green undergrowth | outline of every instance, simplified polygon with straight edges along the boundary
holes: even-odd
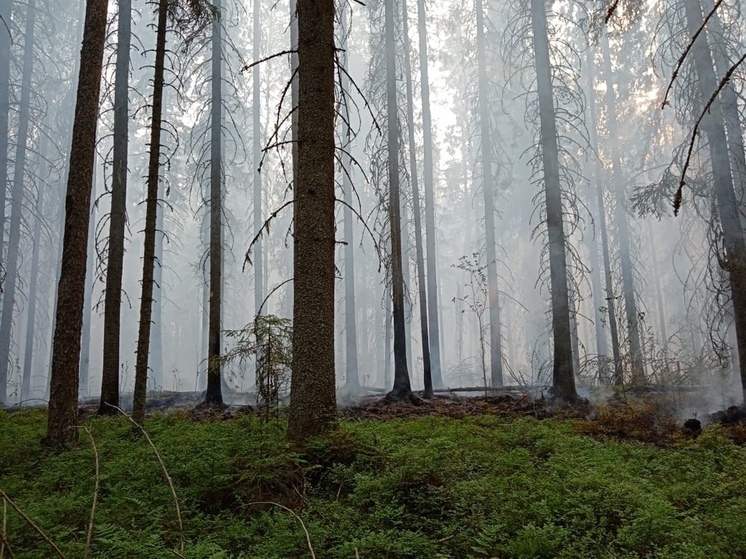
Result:
[[[653,558],[708,559],[746,557],[746,452],[712,426],[696,441],[681,441],[664,448],[641,443],[594,439],[583,434],[577,421],[506,419],[483,416],[460,420],[433,417],[409,420],[343,422],[337,434],[313,443],[303,456],[292,451],[283,440],[283,426],[247,416],[228,421],[194,421],[177,414],[149,419],[146,426],[171,476],[181,507],[186,558],[311,558],[304,527],[318,559],[470,558]],[[123,419],[103,418],[85,422],[96,443],[100,460],[99,493],[89,557],[101,558],[148,559],[176,557],[181,533],[169,485],[151,448]],[[46,420],[44,412],[26,411],[9,415],[0,412],[0,487],[70,559],[84,557],[91,504],[95,485],[93,449],[85,431],[76,449],[54,454],[40,447]],[[56,556],[47,542],[8,506],[6,534],[16,558],[47,558]]]

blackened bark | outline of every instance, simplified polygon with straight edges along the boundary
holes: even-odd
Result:
[[[439,299],[437,275],[436,235],[435,220],[434,175],[432,128],[430,101],[426,13],[424,0],[417,0],[418,8],[418,25],[421,97],[422,103],[423,135],[423,170],[425,206],[425,222],[428,314],[429,324],[429,336],[432,380],[434,387],[439,388],[443,386],[443,380],[441,362],[439,310]]]
[[[716,207],[722,230],[725,249],[724,270],[728,273],[735,320],[735,326],[738,349],[743,396],[746,401],[746,361],[743,357],[746,353],[746,245],[741,224],[730,166],[728,145],[721,104],[720,100],[716,100],[702,122],[702,128],[708,136],[713,177]],[[707,33],[705,32],[699,36],[692,50],[693,59],[697,75],[700,95],[700,106],[717,89],[717,83]],[[696,33],[702,22],[702,11],[698,0],[685,0],[685,5],[687,24],[690,35]]]
[[[113,152],[112,185],[104,308],[102,378],[101,397],[98,414],[112,414],[117,412],[112,406],[119,406],[120,331],[125,230],[127,215],[126,197],[127,183],[129,105],[129,77],[131,34],[131,0],[118,0],[117,58],[115,71]]]
[[[154,70],[152,108],[147,183],[144,250],[140,305],[140,309],[135,372],[135,385],[133,399],[133,420],[141,425],[145,416],[150,338],[152,319],[153,290],[154,284],[155,253],[160,163],[160,155],[163,103],[165,61],[167,30],[167,15],[169,0],[159,0],[157,22],[155,65]]]
[[[209,405],[223,405],[220,361],[221,349],[222,299],[222,184],[223,180],[222,165],[222,21],[217,18],[212,23],[211,130],[210,186],[210,280],[207,388],[205,403]],[[221,4],[218,0],[214,5],[219,9]]]
[[[288,422],[288,435],[291,441],[300,444],[332,427],[336,418],[336,403],[334,357],[335,235],[334,150],[334,64],[335,60],[334,25],[334,0],[299,0],[297,7],[298,35],[298,112],[297,161],[294,194],[294,266],[293,353],[291,395]]]
[[[503,387],[502,339],[500,318],[499,295],[495,234],[494,177],[492,166],[493,160],[492,136],[489,118],[491,113],[487,97],[488,86],[486,62],[485,26],[482,0],[476,0],[477,50],[480,123],[482,170],[482,184],[485,212],[485,237],[487,268],[490,330],[490,383],[492,387]]]
[[[393,0],[385,0],[385,38],[387,109],[388,146],[389,220],[391,243],[391,272],[393,307],[394,337],[394,380],[391,396],[396,399],[406,399],[411,393],[411,388],[408,370],[406,346],[407,345],[405,319],[403,262],[400,214],[400,193],[398,167],[399,137],[396,73],[395,32],[394,28],[395,8]]]
[[[50,445],[59,446],[78,440],[77,419],[78,373],[83,304],[86,273],[86,254],[95,150],[97,121],[108,5],[108,0],[87,0],[75,116],[73,128],[65,209],[65,225],[59,282],[58,286],[52,359],[47,441]]]
[[[422,234],[419,187],[417,170],[416,147],[414,129],[414,117],[412,75],[410,58],[411,54],[408,26],[407,1],[403,0],[402,5],[403,36],[406,51],[404,56],[405,66],[404,70],[407,92],[407,107],[410,178],[412,187],[415,234],[416,263],[419,303],[424,375],[424,397],[430,399],[433,395],[433,384],[430,347],[429,341],[427,292]]]
[[[541,149],[543,162],[550,264],[552,323],[554,353],[552,394],[554,398],[568,403],[577,400],[572,358],[572,348],[570,332],[570,316],[567,275],[565,240],[562,211],[562,197],[559,171],[558,138],[556,127],[545,1],[541,0],[531,0],[531,13],[534,51],[539,101],[541,136]]]
[[[11,212],[8,242],[7,264],[2,309],[2,315],[0,319],[0,404],[5,402],[8,397],[5,393],[11,357],[10,352],[18,275],[19,256],[25,192],[24,185],[26,175],[27,143],[29,139],[30,104],[33,67],[34,61],[34,32],[36,12],[36,0],[29,0],[27,7],[20,104],[16,146],[16,151],[11,198]]]

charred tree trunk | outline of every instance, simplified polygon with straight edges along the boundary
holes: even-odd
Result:
[[[554,102],[545,0],[531,0],[531,14],[534,52],[537,77],[541,131],[541,147],[544,173],[551,284],[552,329],[554,346],[553,385],[552,389],[553,397],[561,401],[570,402],[577,400],[572,358],[572,348],[570,330],[570,315],[567,279],[566,253],[562,211],[562,196],[559,171],[558,138],[555,119]]]
[[[631,253],[629,224],[626,206],[626,197],[623,182],[621,163],[621,156],[619,152],[616,110],[616,96],[612,79],[611,60],[607,34],[602,32],[601,41],[604,63],[604,80],[607,86],[605,97],[607,112],[608,139],[610,147],[612,164],[612,185],[615,202],[614,206],[615,210],[614,215],[618,238],[620,255],[622,287],[630,349],[631,379],[633,385],[638,385],[646,383],[643,359],[639,319],[634,283],[634,272]]]
[[[211,127],[210,190],[210,276],[209,321],[206,405],[223,405],[220,362],[221,348],[222,301],[222,204],[223,198],[222,189],[223,185],[222,162],[222,21],[216,17],[212,24]],[[220,0],[214,4],[220,10]]]
[[[26,162],[28,150],[32,77],[34,61],[34,34],[36,11],[36,0],[29,0],[27,6],[24,49],[19,116],[16,145],[16,151],[11,198],[11,212],[8,242],[7,265],[2,308],[2,315],[0,319],[0,404],[6,403],[7,398],[6,389],[11,358],[10,353],[18,277],[19,255],[21,240],[21,225],[23,218],[26,172]]]
[[[427,293],[420,207],[420,199],[417,169],[416,148],[414,129],[414,119],[412,74],[410,58],[411,54],[409,39],[407,5],[406,0],[402,1],[403,34],[406,52],[404,57],[405,65],[404,72],[406,80],[410,177],[412,188],[415,235],[416,263],[423,359],[424,379],[424,398],[433,398],[433,384],[431,358],[429,341]]]
[[[65,209],[65,223],[60,273],[58,285],[52,358],[50,395],[47,434],[47,443],[57,446],[76,441],[78,437],[77,423],[78,417],[77,401],[79,380],[78,373],[83,304],[86,273],[86,254],[95,150],[97,121],[108,5],[108,0],[87,0],[75,116],[73,128]]]
[[[168,0],[159,0],[157,21],[155,64],[154,71],[150,142],[147,185],[146,212],[144,234],[144,249],[139,322],[135,374],[135,385],[133,399],[133,420],[141,425],[144,419],[146,399],[154,284],[154,269],[156,265],[155,253],[159,186],[161,134],[162,123],[165,61],[167,32]]]
[[[492,166],[493,160],[492,133],[490,123],[490,113],[487,92],[489,87],[487,79],[485,25],[482,0],[476,0],[477,50],[480,123],[482,170],[482,183],[485,212],[485,237],[487,268],[490,330],[490,385],[494,387],[503,387],[502,336],[501,331],[495,233],[494,178]]]
[[[441,363],[439,308],[439,299],[437,275],[436,236],[435,220],[434,175],[432,128],[430,102],[426,12],[424,0],[417,0],[418,8],[418,21],[420,76],[423,126],[423,152],[425,212],[425,230],[427,262],[427,289],[430,353],[432,380],[434,387],[439,388],[443,387],[443,377]]]
[[[128,170],[129,76],[131,37],[131,0],[118,0],[117,58],[115,72],[112,184],[104,310],[102,375],[101,398],[98,414],[112,414],[117,412],[112,406],[119,406],[119,386],[122,285],[125,233],[127,214],[127,180]]]
[[[297,444],[303,444],[311,437],[321,434],[334,424],[336,416],[335,370],[334,365],[335,221],[334,162],[334,66],[335,58],[334,25],[335,8],[333,0],[302,1],[298,2],[298,90],[297,165],[294,169],[294,318],[291,396],[288,423],[288,437]]]
[[[716,100],[701,123],[709,141],[711,163],[713,172],[716,207],[722,230],[725,249],[724,269],[728,273],[733,306],[743,395],[746,400],[746,361],[743,357],[746,353],[746,245],[740,219],[730,166],[728,146],[721,101]],[[692,50],[693,59],[698,79],[702,104],[718,88],[707,33],[705,32],[699,36]],[[702,11],[698,0],[685,0],[686,19],[690,35],[696,33],[702,23]]]
[[[407,343],[406,334],[404,300],[404,285],[400,209],[400,193],[398,167],[399,137],[396,73],[395,30],[394,22],[395,8],[393,0],[385,0],[385,40],[386,74],[387,137],[389,196],[389,221],[391,241],[391,266],[394,336],[394,380],[391,396],[396,399],[403,399],[409,397],[411,390],[408,368],[406,347]]]

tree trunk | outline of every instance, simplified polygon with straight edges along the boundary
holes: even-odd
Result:
[[[565,236],[563,228],[562,203],[558,149],[558,138],[555,119],[553,91],[547,24],[545,0],[531,0],[531,6],[534,54],[537,76],[541,130],[541,146],[544,174],[550,264],[552,324],[554,348],[553,379],[552,393],[554,398],[566,402],[572,402],[578,398],[575,387],[570,330],[570,318],[567,279]]]
[[[252,142],[254,186],[253,199],[253,206],[254,234],[258,235],[263,225],[262,211],[263,205],[263,193],[262,176],[259,170],[262,152],[262,145],[260,97],[260,76],[261,64],[252,68],[253,75],[252,108],[253,125],[252,129],[253,135]],[[264,297],[264,265],[263,242],[259,238],[253,249],[254,281],[254,311],[258,316]],[[253,58],[256,62],[261,57],[261,29],[260,25],[261,9],[260,0],[254,0],[253,13]]]
[[[433,384],[431,358],[428,327],[428,312],[424,256],[422,237],[419,188],[417,171],[416,148],[414,129],[414,116],[412,78],[411,61],[410,63],[411,49],[409,40],[407,2],[402,0],[402,9],[403,33],[405,47],[404,59],[405,63],[404,73],[406,81],[407,95],[407,110],[409,150],[410,178],[412,187],[415,234],[416,261],[421,333],[424,375],[424,397],[430,399],[433,395]]]
[[[728,146],[721,102],[716,100],[702,122],[702,128],[706,132],[709,142],[716,206],[722,229],[725,251],[724,270],[728,272],[734,313],[742,387],[742,395],[746,401],[746,360],[742,356],[746,355],[746,245],[741,224],[730,166]],[[706,31],[700,35],[692,50],[693,58],[698,78],[701,99],[700,105],[718,88]],[[685,0],[686,19],[690,36],[697,32],[702,22],[702,11],[698,0]]]
[[[345,140],[344,151],[341,155],[342,165],[342,181],[344,206],[343,210],[344,232],[344,274],[345,326],[345,388],[351,392],[359,391],[360,383],[358,364],[358,343],[356,316],[355,272],[354,247],[354,218],[352,209],[353,199],[353,185],[351,177],[353,172],[353,164],[350,152],[352,148],[352,136],[349,124],[350,120],[350,114],[348,102],[344,102],[341,106],[344,116],[344,121],[341,125],[345,128],[341,133]],[[342,2],[340,18],[342,25],[342,36],[346,42],[348,33],[347,24],[347,4]],[[349,96],[350,92],[350,81],[348,76],[345,72],[341,72],[340,77],[342,91]],[[345,44],[340,54],[344,69],[349,70],[348,55]]]
[[[388,388],[391,384],[392,380],[391,368],[392,362],[392,350],[391,346],[392,332],[392,323],[391,300],[386,293],[385,306],[383,310],[384,327],[383,330],[384,341],[383,346],[383,356],[384,388]]]
[[[400,210],[400,193],[398,167],[399,137],[396,73],[395,31],[394,27],[395,9],[393,0],[385,0],[385,39],[387,107],[389,206],[389,221],[391,241],[391,269],[394,333],[394,380],[391,396],[396,399],[406,399],[411,393],[411,388],[407,361],[404,298],[404,284]]]
[[[11,365],[11,344],[18,275],[19,256],[25,192],[26,164],[29,136],[30,104],[34,58],[34,32],[36,12],[36,0],[29,0],[26,15],[25,38],[18,128],[16,138],[16,151],[11,198],[11,212],[8,242],[7,264],[2,309],[2,315],[0,319],[0,404],[6,403],[7,399],[6,389],[8,376],[8,370]]]
[[[666,351],[668,340],[666,322],[665,301],[661,285],[661,278],[657,258],[657,254],[655,240],[652,228],[648,221],[647,228],[647,237],[650,243],[651,261],[653,276],[653,281],[655,290],[659,324],[659,332],[661,343],[661,347]]]
[[[211,128],[210,191],[210,277],[209,320],[206,405],[223,405],[220,361],[221,349],[222,297],[222,188],[223,184],[222,163],[222,19],[216,18],[213,22],[212,27]],[[220,0],[214,4],[220,10]]]
[[[597,216],[600,230],[606,306],[608,313],[608,322],[612,345],[612,355],[614,370],[613,380],[615,384],[620,384],[623,378],[623,374],[616,316],[616,305],[612,277],[604,194],[605,190],[599,161],[596,159],[594,163],[594,176],[597,183]],[[598,147],[597,119],[594,89],[594,67],[592,54],[588,55],[588,94],[590,98],[589,104],[590,132],[591,147],[596,151]],[[603,380],[607,380],[604,367],[604,376]]]
[[[640,327],[634,283],[634,271],[631,255],[629,226],[626,205],[627,201],[623,181],[621,162],[621,156],[619,152],[616,99],[612,77],[611,60],[607,34],[602,32],[601,41],[604,63],[604,80],[606,84],[605,98],[607,113],[608,140],[611,153],[613,193],[615,200],[614,213],[619,245],[623,295],[630,348],[631,379],[633,386],[646,383],[641,342]]]
[[[93,285],[95,278],[95,264],[96,260],[95,249],[95,212],[94,207],[91,207],[90,217],[91,227],[89,227],[87,253],[87,267],[91,272],[86,279],[84,298],[83,317],[81,339],[80,370],[79,371],[79,395],[88,396],[89,392],[90,358],[90,345],[91,323],[93,304],[92,300],[93,294]],[[97,169],[96,160],[94,160],[94,171],[92,179],[92,199],[96,200],[97,182]]]
[[[112,414],[117,412],[112,406],[119,406],[120,341],[123,263],[124,255],[125,231],[127,216],[127,188],[129,101],[128,97],[131,36],[131,0],[118,0],[117,60],[115,70],[113,152],[112,184],[104,311],[102,377],[101,398],[98,414]]]
[[[295,169],[294,208],[294,318],[291,396],[288,423],[288,437],[297,444],[303,444],[308,438],[321,434],[335,424],[336,404],[334,358],[335,232],[334,153],[334,64],[335,60],[334,21],[335,9],[333,0],[301,0],[297,5],[298,33],[298,120],[297,153],[298,165]]]
[[[494,177],[492,167],[493,153],[490,120],[490,112],[487,94],[489,88],[487,79],[485,26],[482,1],[476,0],[477,50],[480,123],[482,170],[482,183],[485,212],[485,237],[487,268],[490,330],[490,385],[494,387],[503,387],[502,338],[501,331],[495,236]]]
[[[144,249],[140,307],[140,314],[137,345],[135,375],[135,385],[133,399],[133,420],[142,426],[145,415],[149,353],[154,283],[155,254],[160,164],[160,157],[165,61],[167,32],[167,21],[169,0],[159,0],[156,37],[156,46],[153,89],[150,142],[147,184],[146,213],[144,231]]]
[[[55,319],[55,330],[53,343],[47,440],[50,445],[59,446],[78,440],[78,374],[86,268],[86,255],[96,138],[96,132],[108,6],[108,0],[87,0],[74,124],[73,129],[65,209],[65,224]]]
[[[418,8],[418,21],[420,76],[423,128],[423,154],[425,210],[425,229],[427,262],[427,290],[429,329],[429,336],[432,382],[435,388],[443,387],[443,378],[441,362],[439,310],[439,300],[437,276],[436,235],[435,223],[434,174],[432,127],[428,67],[428,54],[425,0],[417,0]]]
[[[5,232],[5,210],[7,194],[8,174],[8,157],[9,147],[8,143],[9,131],[10,91],[9,87],[11,38],[10,33],[12,2],[3,0],[0,4],[0,47],[0,279],[4,276],[7,271],[3,257],[3,252]],[[6,385],[0,378],[0,403],[5,402]]]
[[[207,282],[203,280],[202,293],[201,318],[201,328],[200,335],[201,339],[200,348],[200,360],[198,368],[198,380],[196,388],[200,392],[206,390],[207,384],[207,351],[209,340],[208,336],[209,330],[209,287]]]

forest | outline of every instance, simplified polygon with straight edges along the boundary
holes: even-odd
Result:
[[[0,557],[308,557],[383,558],[642,557],[746,557],[746,489],[736,482],[746,469],[746,279],[746,17],[741,0],[412,0],[0,0],[0,516]]]

